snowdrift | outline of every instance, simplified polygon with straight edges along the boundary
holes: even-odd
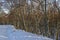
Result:
[[[38,35],[27,32],[26,32],[22,30],[16,30],[13,25],[0,25],[0,40],[54,40],[46,37],[41,36],[43,35]]]

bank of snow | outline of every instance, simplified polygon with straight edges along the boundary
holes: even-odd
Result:
[[[0,25],[0,33],[1,31],[0,35],[0,39],[3,40],[3,39],[6,40],[54,40],[46,37],[44,37],[41,35],[38,36],[38,35],[27,32],[26,32],[22,30],[17,30],[11,25]]]

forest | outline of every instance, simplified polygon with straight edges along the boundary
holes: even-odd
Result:
[[[57,1],[55,0],[51,3],[50,1],[44,0],[6,0],[7,4],[8,2],[9,7],[7,6],[9,9],[9,11],[7,15],[3,10],[2,12],[2,8],[1,10],[2,4],[5,2],[1,2],[0,5],[0,10],[1,8],[0,12],[0,25],[14,25],[16,29],[20,29],[24,30],[28,32],[34,33],[34,34],[46,36],[50,38],[56,38],[56,40],[58,40],[58,39],[60,36],[60,7]]]

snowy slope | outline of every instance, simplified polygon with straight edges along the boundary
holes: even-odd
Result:
[[[0,25],[0,40],[8,40],[8,36],[7,33],[8,35],[7,31],[7,27]]]
[[[15,30],[13,26],[11,25],[0,25],[0,40],[52,40],[52,39],[45,37],[44,37],[41,35],[38,36],[38,35],[26,32],[22,30]]]

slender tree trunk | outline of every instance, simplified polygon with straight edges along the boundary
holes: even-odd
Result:
[[[44,19],[45,23],[44,22],[45,28],[45,35],[48,36],[48,25],[47,20],[48,22],[47,18],[46,7],[46,0],[45,1],[45,11],[44,16],[45,14],[44,18],[45,17]]]

